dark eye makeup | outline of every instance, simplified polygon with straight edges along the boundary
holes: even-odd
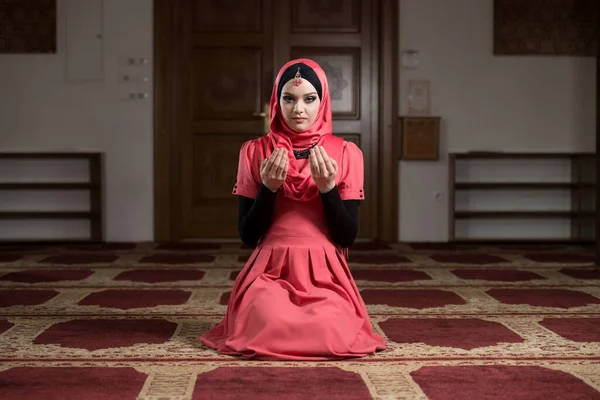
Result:
[[[314,102],[317,98],[317,96],[313,94],[306,94],[304,98],[305,102],[310,103]],[[295,99],[295,97],[289,94],[284,94],[282,97],[282,99],[286,102],[293,102]]]

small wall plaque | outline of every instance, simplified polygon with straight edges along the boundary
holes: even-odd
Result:
[[[401,122],[401,160],[439,160],[439,141],[440,117],[430,116],[409,116],[400,118]]]
[[[408,115],[429,115],[431,110],[431,85],[429,80],[409,80],[408,107]]]

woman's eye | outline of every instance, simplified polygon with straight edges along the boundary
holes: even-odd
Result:
[[[290,96],[285,96],[283,97],[284,101],[288,102],[292,102],[293,100],[294,99]]]
[[[316,100],[316,98],[314,96],[310,96],[308,97],[304,100],[308,103],[310,103]]]

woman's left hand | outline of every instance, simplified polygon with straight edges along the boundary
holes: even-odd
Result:
[[[322,146],[316,146],[311,150],[309,159],[311,174],[314,181],[322,194],[330,191],[336,186],[335,177],[337,176],[338,168],[336,161],[328,156],[325,150]]]

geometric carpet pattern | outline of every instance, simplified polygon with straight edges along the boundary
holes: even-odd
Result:
[[[388,350],[364,358],[331,362],[262,362],[221,355],[199,343],[199,336],[223,317],[234,280],[252,251],[238,244],[188,243],[104,243],[87,245],[0,247],[0,394],[7,399],[430,399],[600,399],[600,269],[593,266],[592,249],[576,246],[474,246],[466,245],[357,243],[350,251],[349,266],[367,306],[375,330],[388,340]]]

